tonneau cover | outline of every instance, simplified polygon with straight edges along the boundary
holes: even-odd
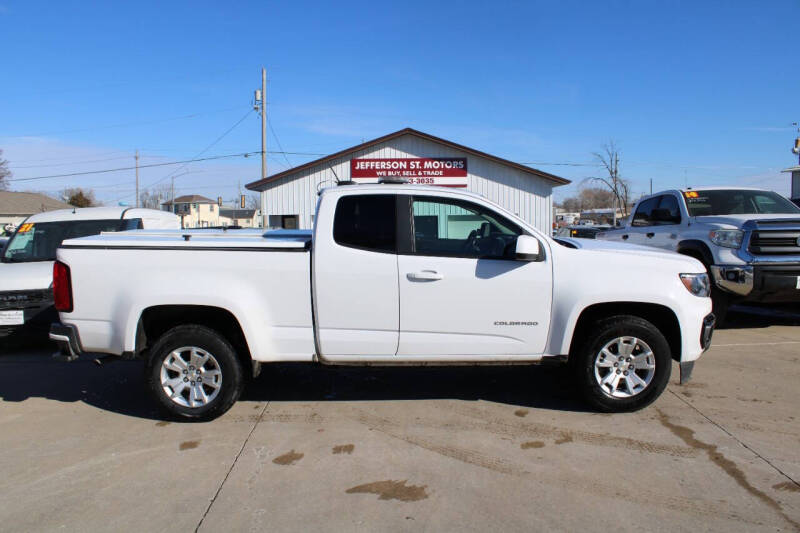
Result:
[[[131,249],[218,249],[244,250],[242,249],[301,251],[307,249],[311,242],[311,234],[306,234],[270,236],[269,233],[261,235],[250,232],[239,235],[237,231],[207,233],[200,231],[168,231],[156,232],[143,230],[125,232],[109,233],[82,238],[65,240],[62,244],[61,248],[108,248]]]

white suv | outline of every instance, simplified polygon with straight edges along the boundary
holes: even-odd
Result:
[[[150,209],[115,207],[100,207],[58,210],[35,214],[25,220],[1,251],[0,276],[0,338],[26,327],[31,328],[41,327],[45,331],[57,317],[53,308],[52,289],[52,271],[57,249],[63,240],[107,232],[113,232],[134,229],[180,229],[179,217],[167,212]]]

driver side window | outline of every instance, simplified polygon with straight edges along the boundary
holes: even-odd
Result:
[[[515,240],[522,232],[518,226],[490,210],[478,205],[463,201],[430,197],[413,197],[413,208],[414,253],[419,255],[462,257],[492,259],[514,259]]]

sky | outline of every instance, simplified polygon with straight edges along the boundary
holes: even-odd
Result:
[[[244,184],[260,178],[260,157],[233,155],[260,151],[260,118],[252,109],[253,90],[260,86],[260,68],[267,68],[268,152],[268,165],[270,174],[408,126],[573,180],[573,184],[555,189],[556,201],[574,194],[602,172],[592,154],[613,140],[621,151],[621,175],[631,181],[634,197],[652,190],[689,186],[748,185],[789,194],[789,176],[779,171],[798,162],[790,152],[800,115],[800,74],[797,44],[798,1],[713,1],[345,2],[49,2],[0,0],[0,145],[13,173],[10,189],[53,192],[69,187],[89,187],[104,204],[134,203],[134,152],[139,150],[141,166],[140,175],[141,189],[175,184],[176,194],[199,194],[232,202]],[[48,176],[119,168],[127,170],[54,178]],[[233,156],[177,165],[167,163],[216,156]]]

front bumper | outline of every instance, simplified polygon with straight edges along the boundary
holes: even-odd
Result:
[[[72,361],[78,358],[83,352],[77,330],[74,326],[57,323],[53,323],[50,329],[49,338],[57,343],[59,351],[54,354],[52,358],[65,361]]]
[[[710,267],[712,276],[717,287],[749,301],[774,303],[781,302],[800,302],[800,263],[787,263],[783,264],[768,263],[752,265],[714,265]]]
[[[713,314],[709,314],[704,318],[700,335],[700,345],[704,354],[710,347],[715,324],[715,317]],[[687,384],[691,377],[695,361],[691,360],[692,361],[682,361],[679,363],[680,373],[680,385]]]
[[[51,322],[58,317],[53,305],[52,291],[48,289],[38,290],[6,291],[0,292],[0,311],[23,311],[23,324],[0,325],[0,337],[6,336],[21,330],[41,329],[43,333]]]

